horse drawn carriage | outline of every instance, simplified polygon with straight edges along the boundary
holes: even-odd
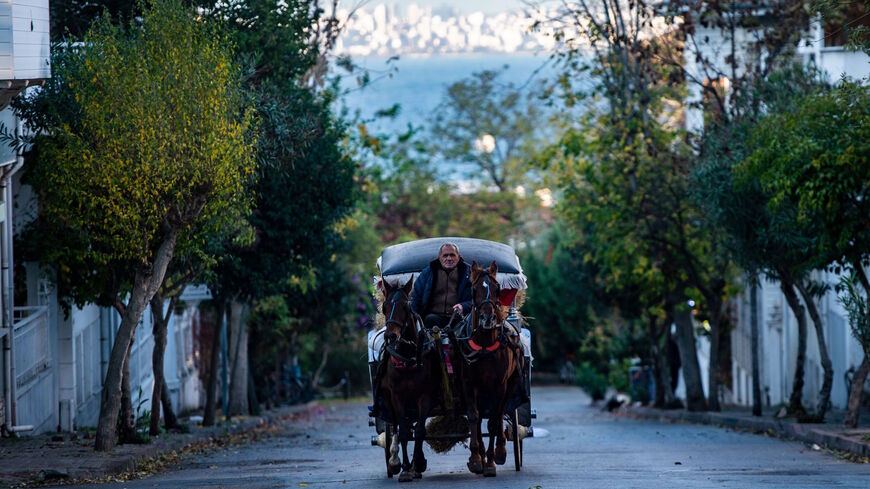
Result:
[[[469,238],[430,238],[384,248],[377,264],[382,275],[375,277],[379,310],[375,326],[368,334],[368,358],[373,397],[369,423],[377,432],[371,444],[383,448],[388,478],[401,471],[400,481],[420,477],[427,465],[422,453],[422,441],[447,443],[448,448],[458,441],[469,442],[472,454],[468,466],[470,471],[488,476],[495,476],[495,464],[503,464],[506,457],[505,440],[512,441],[515,471],[522,467],[523,439],[534,435],[530,423],[535,416],[530,404],[530,376],[531,372],[530,331],[523,327],[518,310],[525,296],[526,280],[514,249],[501,243]],[[410,310],[410,296],[414,279],[437,255],[444,242],[456,243],[462,257],[471,268],[472,310],[443,330],[424,326],[420,317]],[[429,419],[460,419],[464,423],[442,424],[440,430],[425,429]],[[410,440],[415,442],[413,465],[408,462],[407,444]],[[487,418],[489,434],[480,430],[481,418]],[[402,444],[404,463],[398,461],[398,447]],[[488,451],[483,450],[483,436],[490,438]]]

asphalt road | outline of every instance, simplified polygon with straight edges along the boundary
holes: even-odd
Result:
[[[566,488],[831,488],[870,488],[870,466],[843,461],[824,451],[815,451],[803,444],[705,426],[639,421],[613,417],[589,406],[589,400],[579,389],[562,387],[533,388],[532,401],[539,417],[533,423],[540,436],[526,441],[523,471],[514,471],[510,442],[507,462],[493,479],[471,474],[466,470],[467,451],[460,446],[441,456],[427,450],[429,469],[420,480],[405,484],[414,487],[457,487]],[[98,487],[137,488],[249,488],[348,487],[359,488],[392,487],[398,480],[386,478],[383,451],[369,444],[374,428],[368,427],[363,403],[339,403],[326,406],[323,411],[307,420],[287,426],[249,446],[238,446],[207,454],[188,457],[178,468],[145,479]]]

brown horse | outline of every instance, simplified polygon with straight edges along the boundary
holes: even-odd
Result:
[[[412,311],[410,305],[411,279],[403,287],[393,287],[384,279],[385,299],[382,309],[386,322],[384,363],[386,361],[386,370],[379,384],[379,393],[384,399],[392,423],[398,427],[398,433],[392,432],[389,440],[391,453],[389,464],[393,473],[401,472],[398,482],[408,482],[421,477],[428,465],[422,450],[426,434],[426,420],[435,404],[440,387],[439,355],[418,317]],[[413,462],[409,463],[407,446],[413,428],[414,445]],[[397,453],[401,443],[403,460],[400,467]]]
[[[514,391],[519,380],[518,367],[523,358],[515,342],[503,332],[504,313],[498,305],[499,287],[496,277],[498,269],[494,260],[488,269],[480,268],[475,260],[472,264],[471,275],[473,302],[470,337],[459,344],[466,363],[463,369],[463,380],[468,408],[468,419],[471,427],[470,444],[471,454],[467,465],[471,472],[488,476],[496,476],[496,464],[504,464],[506,457],[506,441],[503,425],[504,414],[509,397]],[[488,448],[485,453],[481,429],[481,410],[482,406],[488,406],[488,420],[489,442]],[[495,450],[493,444],[497,438]]]

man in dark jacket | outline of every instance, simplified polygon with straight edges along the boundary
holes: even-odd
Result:
[[[414,284],[411,306],[412,310],[424,318],[424,324],[428,327],[438,326],[442,328],[447,326],[455,311],[457,319],[469,312],[472,306],[472,290],[470,280],[470,268],[461,257],[457,246],[453,243],[443,243],[440,248],[438,257],[422,270]]]

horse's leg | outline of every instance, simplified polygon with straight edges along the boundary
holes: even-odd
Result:
[[[390,457],[389,462],[392,473],[398,473],[401,467],[401,463],[398,457],[399,448],[398,433],[394,431],[389,441],[390,445]]]
[[[426,421],[428,414],[431,410],[431,400],[430,396],[423,395],[418,405],[420,415],[415,428],[415,439],[413,459],[413,465],[416,477],[420,478],[427,468],[427,463],[423,451],[423,446],[426,434]]]
[[[494,432],[492,428],[489,433],[497,435],[497,446],[495,452],[495,463],[501,465],[505,463],[507,455],[506,448],[506,439],[503,427],[504,416],[508,399],[514,392],[520,378],[516,371],[517,356],[513,355],[511,357],[514,361],[509,363],[506,373],[508,377],[505,382],[505,389],[502,393],[498,411],[497,426]],[[513,435],[518,437],[518,434]]]
[[[387,441],[390,443],[390,456],[389,463],[392,473],[397,474],[402,466],[398,456],[399,446],[399,430],[401,417],[397,414],[401,411],[397,408],[398,404],[396,401],[395,396],[391,391],[389,399],[389,406],[392,425],[390,440]]]
[[[478,474],[482,473],[483,468],[480,454],[481,436],[481,421],[477,407],[477,390],[473,388],[469,388],[466,398],[470,401],[468,407],[468,420],[470,429],[469,446],[471,454],[467,465],[469,470],[473,473]]]
[[[503,424],[503,421],[507,398],[506,393],[502,393],[502,397],[497,410],[493,412],[491,419],[489,421],[490,445],[490,450],[487,456],[493,456],[494,464],[502,465],[505,463],[507,454],[506,449],[506,441]],[[497,441],[495,450],[493,450],[493,440]]]
[[[488,447],[486,453],[486,458],[483,470],[483,475],[486,477],[492,477],[496,476],[496,465],[494,459],[494,443],[495,435],[493,431],[500,423],[496,423],[497,417],[496,411],[491,411],[490,414],[487,425],[489,432]]]
[[[402,466],[402,471],[399,478],[399,482],[411,482],[414,478],[414,472],[408,457],[408,449],[407,447],[410,435],[410,420],[403,416],[399,430],[399,437],[402,449],[402,457],[403,461]]]

